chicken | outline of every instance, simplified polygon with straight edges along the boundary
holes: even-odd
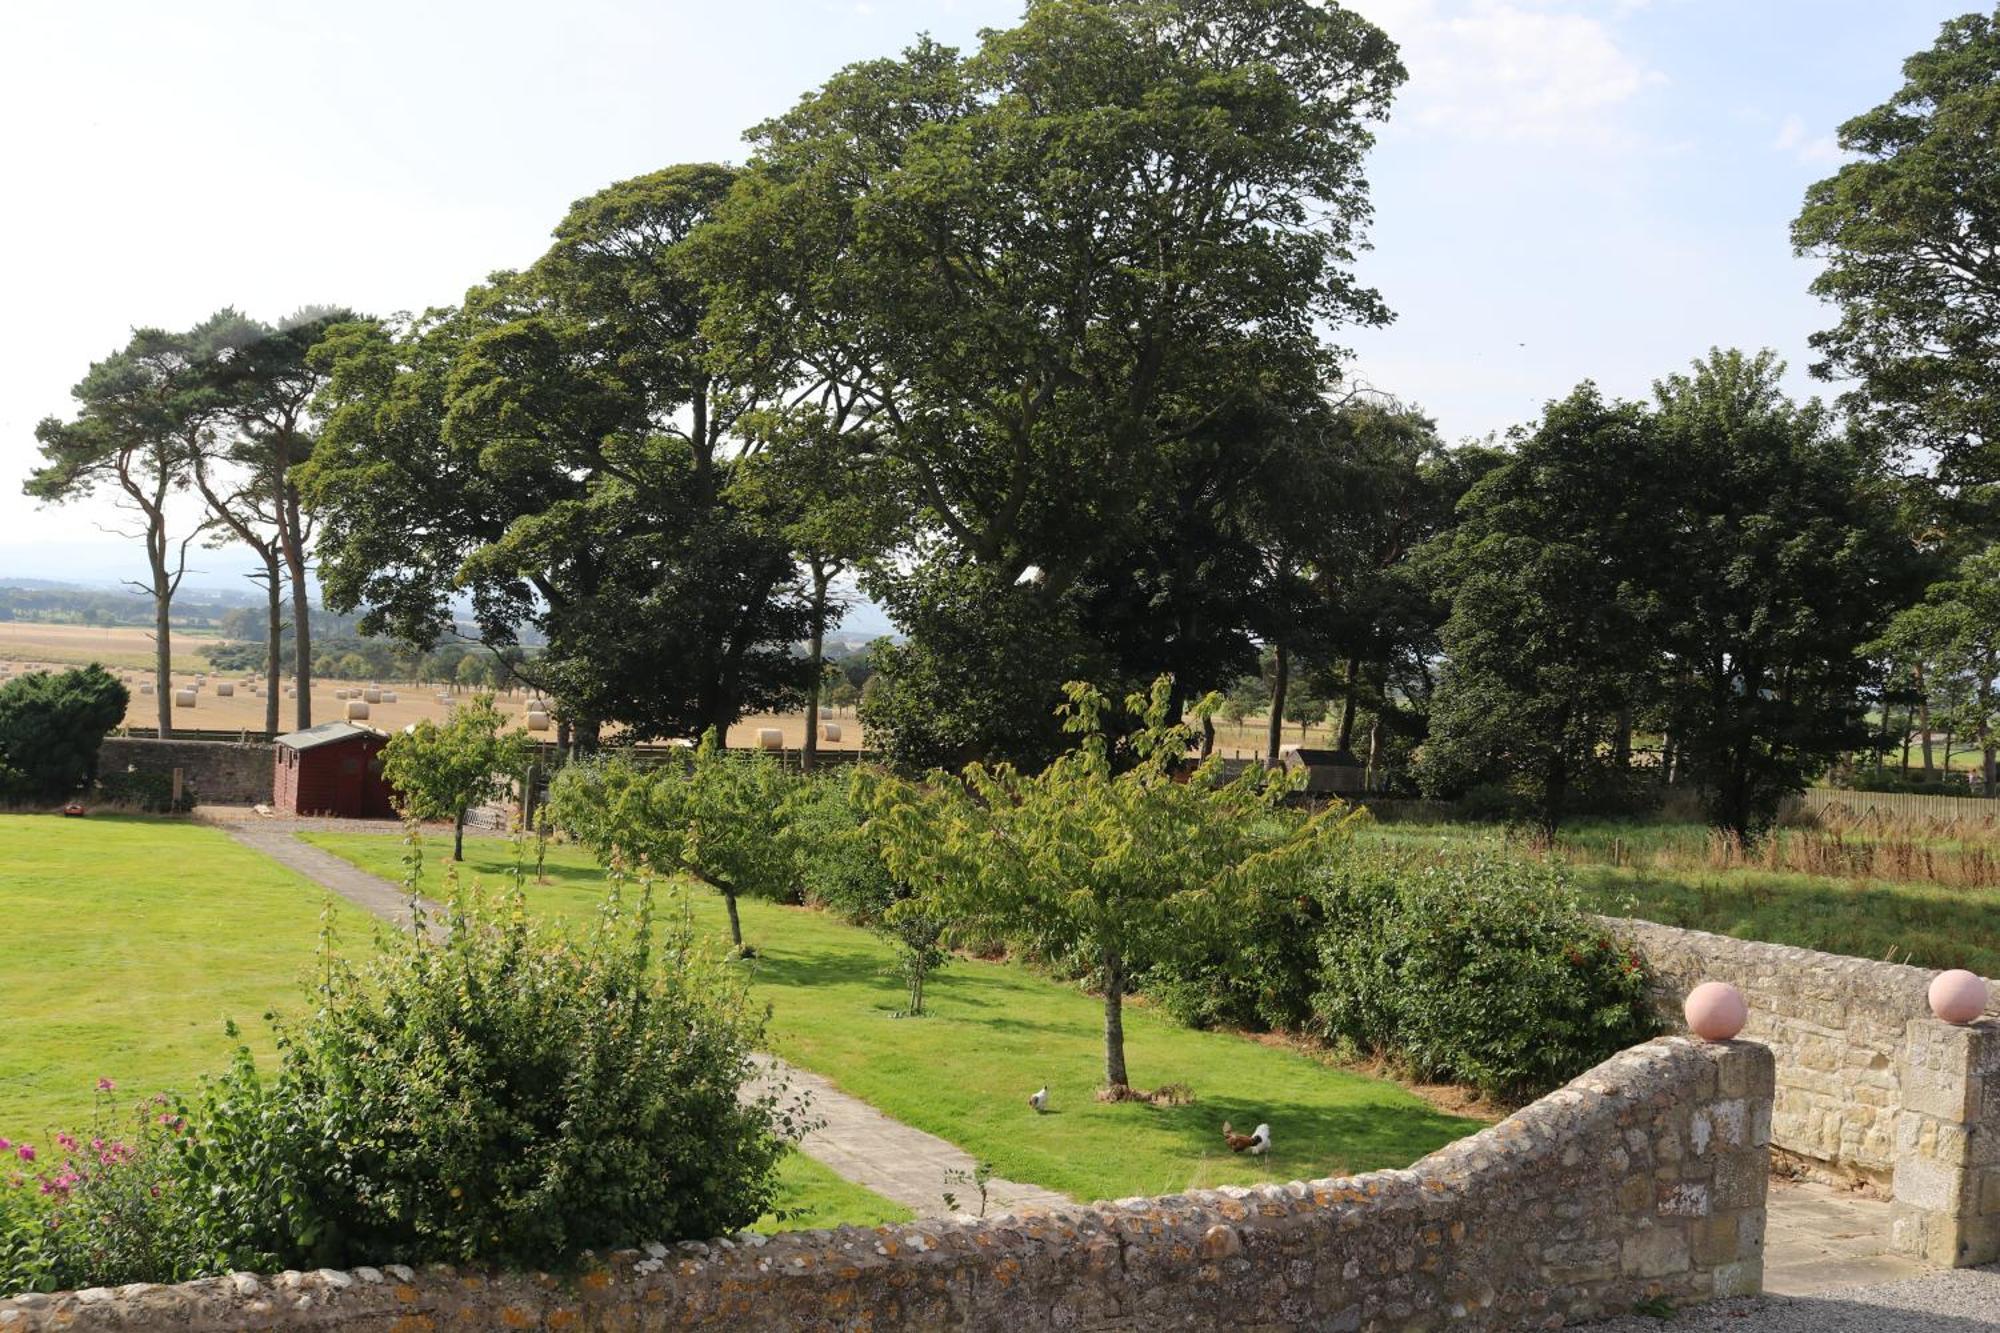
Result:
[[[1049,1096],[1048,1088],[1044,1086],[1029,1097],[1028,1102],[1032,1109],[1039,1113],[1046,1112]]]
[[[1248,1150],[1253,1155],[1263,1155],[1268,1151],[1271,1145],[1271,1130],[1268,1124],[1260,1123],[1253,1132]]]
[[[1225,1120],[1221,1130],[1225,1142],[1232,1152],[1241,1153],[1251,1148],[1254,1141],[1254,1136],[1241,1134],[1234,1131],[1230,1122]]]

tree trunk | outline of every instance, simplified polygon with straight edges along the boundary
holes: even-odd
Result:
[[[1274,643],[1274,672],[1268,730],[1266,765],[1273,768],[1278,766],[1282,735],[1282,726],[1289,674],[1289,663],[1287,651],[1282,643]]]
[[[277,552],[274,548],[265,552],[267,584],[267,647],[265,677],[265,729],[267,737],[276,737],[280,728],[280,701],[282,690],[282,659],[283,613],[281,574]]]
[[[154,571],[155,583],[155,658],[157,721],[159,739],[169,739],[173,732],[173,687],[171,667],[171,596],[163,564],[156,563]]]
[[[828,581],[830,577],[823,567],[814,563],[809,651],[810,681],[806,706],[805,732],[801,753],[801,771],[809,775],[814,771],[818,742],[820,695],[823,684],[824,660],[823,654]]]
[[[291,587],[294,648],[294,681],[296,690],[295,727],[303,731],[312,725],[312,634],[310,624],[310,608],[303,555],[298,549],[295,535],[287,533],[286,540],[286,559]]]
[[[1104,1020],[1105,1080],[1108,1088],[1117,1089],[1129,1086],[1125,1056],[1122,1017],[1122,995],[1125,980],[1122,959],[1116,951],[1107,951],[1104,957]]]
[[[1350,657],[1345,662],[1343,691],[1344,698],[1340,722],[1334,745],[1336,751],[1345,752],[1350,749],[1356,712],[1356,700],[1359,665],[1358,658]]]
[[[1926,781],[1934,778],[1934,763],[1928,691],[1923,668],[1921,663],[1914,668],[1915,681],[1918,693],[1918,724],[1921,729],[1921,748],[1923,767]]]
[[[722,886],[721,890],[725,899],[733,946],[740,954],[743,944],[736,892],[732,887]]]
[[[1211,715],[1204,715],[1202,719],[1202,735],[1200,749],[1200,757],[1205,760],[1213,754],[1216,737],[1216,730]]]
[[[463,862],[463,850],[464,832],[467,816],[467,810],[461,807],[456,814],[454,825],[454,843],[453,862]]]

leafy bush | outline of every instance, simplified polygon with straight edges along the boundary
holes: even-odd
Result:
[[[825,774],[800,784],[786,804],[787,836],[797,860],[799,879],[807,899],[879,934],[897,950],[898,969],[907,989],[907,1014],[922,1015],[927,977],[950,959],[944,941],[946,923],[917,900],[911,887],[890,873],[875,828],[867,822],[853,772],[840,775]]]
[[[1658,1030],[1647,1004],[1641,962],[1585,910],[1562,868],[1483,850],[1466,853],[1403,853],[1358,847],[1327,870],[1318,895],[1325,920],[1321,941],[1321,981],[1313,1002],[1323,1036],[1357,1049],[1389,1055],[1419,1077],[1470,1083],[1495,1096],[1518,1099],[1539,1095]]]
[[[491,693],[483,693],[454,709],[446,723],[423,719],[393,737],[382,753],[383,776],[395,792],[398,807],[406,817],[421,821],[448,820],[454,824],[453,861],[463,861],[464,825],[470,809],[505,795],[530,762],[534,745],[524,733],[506,730],[506,719],[499,713]]]
[[[64,800],[85,789],[96,773],[98,751],[105,735],[123,719],[130,698],[126,686],[96,664],[59,673],[32,671],[0,686],[0,799],[52,802]]]
[[[615,882],[593,927],[574,935],[529,924],[521,894],[454,893],[441,930],[386,937],[376,958],[357,967],[336,954],[330,936],[312,1015],[296,1026],[274,1022],[281,1058],[275,1074],[261,1074],[247,1050],[205,1092],[182,1153],[188,1187],[208,1200],[230,1264],[258,1268],[456,1260],[538,1268],[559,1264],[585,1249],[724,1234],[751,1224],[773,1201],[773,1171],[797,1123],[770,1097],[738,1102],[760,1025],[730,972],[695,946],[684,916],[656,930],[649,887],[632,894]]]
[[[42,1145],[0,1141],[0,1294],[153,1281],[178,1281],[217,1271],[217,1258],[208,1245],[209,1230],[197,1197],[189,1195],[177,1173],[184,1120],[162,1095],[141,1103],[121,1130],[112,1111],[112,1083],[100,1079],[94,1128],[80,1135],[57,1133]]]
[[[1245,898],[1220,944],[1196,958],[1173,959],[1155,966],[1140,980],[1139,989],[1181,1023],[1197,1028],[1230,1028],[1257,1031],[1305,1031],[1313,1024],[1312,998],[1317,987],[1324,914],[1318,898],[1307,888],[1266,885]]]

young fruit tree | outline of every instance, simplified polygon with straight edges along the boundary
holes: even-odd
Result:
[[[551,783],[549,807],[555,823],[606,863],[615,857],[644,863],[663,875],[682,870],[720,893],[726,902],[733,947],[744,952],[737,898],[744,893],[781,899],[794,896],[794,863],[783,811],[792,782],[764,753],[729,754],[710,727],[691,756],[644,768],[623,755],[568,766]]]
[[[464,824],[469,809],[505,795],[511,780],[529,765],[532,744],[523,733],[503,731],[507,721],[499,712],[490,693],[454,710],[449,722],[419,721],[391,740],[383,753],[384,777],[396,792],[397,801],[406,817],[419,820],[451,820],[454,825],[454,861],[462,861]]]
[[[1206,952],[1227,937],[1242,906],[1270,884],[1298,881],[1345,821],[1339,806],[1309,817],[1284,809],[1285,779],[1256,769],[1225,783],[1216,757],[1187,771],[1201,720],[1221,705],[1213,694],[1196,706],[1189,721],[1171,721],[1172,681],[1162,676],[1148,694],[1130,696],[1125,707],[1142,725],[1117,747],[1105,724],[1111,705],[1101,691],[1071,682],[1061,716],[1078,743],[1037,775],[973,764],[959,778],[938,771],[919,784],[881,776],[872,794],[873,824],[892,872],[915,888],[921,908],[953,923],[957,933],[1004,937],[1051,958],[1096,971],[1103,992],[1105,1094],[1115,1099],[1129,1092],[1121,1005],[1132,979],[1150,968]]]

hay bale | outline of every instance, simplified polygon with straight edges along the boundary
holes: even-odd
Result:
[[[192,708],[196,707],[197,694],[194,688],[182,688],[176,692],[174,703],[177,708]]]
[[[155,687],[154,683],[149,681],[141,683],[139,692],[143,695],[151,695],[155,693]]]
[[[843,737],[843,731],[840,723],[826,722],[821,725],[821,739],[828,742],[840,742]]]
[[[235,687],[233,683],[225,681],[218,683],[216,689],[217,697],[222,698],[234,697]]]
[[[534,732],[546,731],[551,727],[550,716],[547,712],[538,710],[530,710],[526,715],[526,726],[529,731]]]
[[[297,694],[296,687],[286,687],[285,694],[285,698],[296,698]]]
[[[775,728],[760,728],[757,733],[757,743],[759,748],[765,751],[780,751],[783,747],[783,734],[781,729]]]
[[[386,703],[393,703],[397,702],[397,693],[392,690],[385,690],[381,692],[380,701]]]
[[[369,704],[377,704],[383,702],[383,691],[378,687],[371,686],[362,691],[362,699]]]
[[[368,719],[370,715],[370,707],[367,702],[359,700],[352,700],[347,703],[345,713],[348,721],[360,721]]]

